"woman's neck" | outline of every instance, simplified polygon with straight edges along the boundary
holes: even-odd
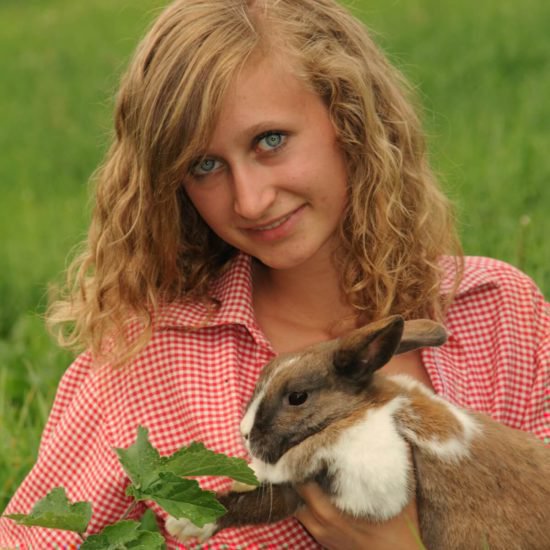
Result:
[[[320,341],[326,340],[348,331],[355,326],[353,310],[346,302],[340,287],[338,273],[332,263],[320,265],[311,264],[291,270],[273,270],[253,260],[253,289],[254,308],[257,321],[276,351],[292,351]]]

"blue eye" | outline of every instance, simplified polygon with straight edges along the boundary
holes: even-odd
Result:
[[[269,151],[277,149],[283,145],[285,141],[286,137],[282,132],[271,131],[262,135],[257,138],[257,145],[260,150],[265,151]]]
[[[218,160],[211,158],[204,158],[199,161],[193,164],[190,171],[193,176],[203,176],[211,173],[219,167],[220,163]]]

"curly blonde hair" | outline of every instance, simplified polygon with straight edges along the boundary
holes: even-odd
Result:
[[[139,46],[119,89],[115,114],[116,134],[103,164],[96,173],[96,200],[89,234],[82,253],[72,262],[64,295],[49,310],[49,323],[58,330],[61,345],[91,348],[96,354],[106,350],[106,341],[121,361],[129,358],[147,343],[153,328],[154,313],[161,303],[185,299],[209,301],[208,288],[237,251],[217,237],[203,221],[185,195],[182,182],[190,166],[206,148],[227,90],[235,75],[252,56],[282,54],[292,60],[292,69],[325,101],[348,165],[350,201],[340,228],[341,243],[337,261],[341,267],[343,291],[361,319],[373,320],[395,312],[408,317],[441,317],[446,305],[440,293],[442,255],[454,255],[460,272],[461,251],[449,202],[441,192],[427,161],[423,132],[409,96],[409,87],[369,36],[364,26],[335,0],[176,0],[161,14]],[[128,340],[128,325],[137,321],[142,328],[139,337]]]

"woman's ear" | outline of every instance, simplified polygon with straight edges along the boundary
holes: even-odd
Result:
[[[393,316],[361,328],[340,339],[339,344],[333,356],[333,364],[337,374],[348,379],[356,384],[365,385],[369,383],[373,373],[387,363],[396,352],[400,343],[405,322],[401,316]]]
[[[400,343],[395,353],[398,354],[404,353],[418,348],[439,346],[445,343],[447,339],[447,333],[443,325],[434,321],[423,319],[406,321],[405,320],[403,334]]]

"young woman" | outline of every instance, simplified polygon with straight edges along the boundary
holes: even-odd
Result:
[[[543,408],[550,369],[550,312],[544,298],[528,277],[506,264],[485,258],[462,258],[450,208],[427,163],[422,131],[402,79],[371,40],[365,28],[334,0],[176,0],[160,16],[142,42],[121,85],[116,110],[116,138],[97,177],[96,206],[85,251],[71,269],[67,297],[52,306],[51,322],[71,328],[63,343],[86,347],[62,379],[41,443],[37,463],[10,503],[7,512],[25,512],[52,487],[64,486],[72,500],[92,500],[95,509],[89,532],[119,519],[129,505],[124,491],[128,481],[112,448],[131,445],[138,425],[148,426],[153,444],[165,455],[195,440],[214,450],[246,458],[237,426],[263,364],[275,355],[334,337],[356,326],[397,312],[408,318],[428,317],[444,321],[451,335],[445,347],[399,356],[384,371],[409,373],[455,403],[487,413],[496,420],[543,437],[550,435]],[[414,503],[399,517],[379,525],[340,514],[314,483],[299,488],[305,504],[296,517],[273,525],[224,530],[209,541],[210,547],[375,549],[416,548]],[[0,520],[1,545],[46,548],[80,541],[72,533],[15,527],[9,520]],[[202,486],[219,492],[228,488],[226,480],[207,479]],[[182,547],[166,533],[168,548]],[[155,507],[162,528],[167,514]]]

